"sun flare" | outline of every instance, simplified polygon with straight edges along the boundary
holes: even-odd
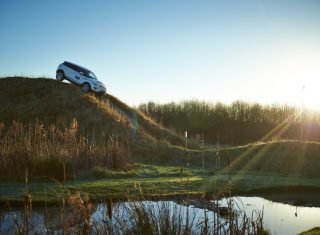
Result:
[[[291,46],[280,52],[258,62],[258,65],[254,69],[253,75],[250,80],[252,85],[250,92],[256,95],[251,100],[257,100],[264,103],[283,103],[311,109],[320,110],[320,94],[319,90],[320,86],[320,49],[315,46],[312,48],[306,48],[299,50],[293,50]],[[251,91],[257,90],[254,92]]]

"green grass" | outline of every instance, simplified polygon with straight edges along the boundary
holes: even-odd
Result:
[[[145,156],[140,158],[136,155],[136,161],[143,163],[154,164],[158,164],[170,166],[186,166],[188,160],[192,168],[202,168],[202,157],[204,157],[205,169],[215,169],[217,158],[220,158],[220,168],[222,173],[226,173],[228,170],[228,159],[231,160],[231,173],[243,174],[247,171],[259,172],[269,174],[280,174],[288,176],[320,177],[320,143],[316,142],[286,141],[276,141],[263,143],[251,144],[243,146],[216,149],[209,149],[204,151],[204,154],[199,150],[186,150],[180,147],[175,147],[166,150],[154,151],[156,154],[148,158]],[[217,151],[219,155],[217,157]]]
[[[148,165],[134,164],[132,168],[133,169],[131,169],[127,171],[114,171],[101,167],[96,167],[92,169],[91,173],[93,177],[98,178],[120,178],[141,177],[145,178],[156,177],[176,177],[185,176],[190,175],[192,176],[198,170],[192,169],[182,168],[182,172],[181,173],[181,168],[177,167],[170,167],[158,166]]]
[[[301,233],[298,235],[320,235],[320,227],[316,227],[314,228],[309,230]]]
[[[69,180],[64,187],[66,191],[74,192],[75,191],[88,192],[91,198],[96,200],[111,197],[115,199],[125,199],[130,195],[135,195],[137,191],[142,190],[144,196],[170,197],[189,194],[194,195],[201,195],[205,193],[208,195],[212,195],[218,192],[227,192],[230,185],[228,181],[229,176],[227,174],[221,175],[217,175],[215,171],[195,169],[188,169],[184,168],[181,176],[181,168],[177,167],[151,166],[149,165],[136,165],[135,168],[126,172],[122,171],[114,172],[100,168],[94,168],[91,172],[87,172],[83,177],[77,180]],[[273,190],[280,191],[291,187],[303,190],[305,188],[319,191],[320,179],[307,177],[289,177],[273,174],[263,174],[255,172],[249,172],[243,175],[231,175],[231,184],[232,192],[236,194],[243,193],[262,192],[268,190]],[[59,183],[51,181],[46,182],[37,180],[33,180],[29,185],[29,190],[32,196],[34,202],[40,202],[45,200],[46,196],[44,192],[46,184],[48,194],[46,199],[53,202],[57,200],[57,196],[61,190]],[[24,184],[15,182],[4,182],[0,184],[0,201],[19,201],[23,200]]]

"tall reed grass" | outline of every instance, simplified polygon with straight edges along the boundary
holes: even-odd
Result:
[[[0,164],[1,166],[0,177],[24,177],[25,169],[29,168],[29,176],[40,175],[56,177],[60,176],[61,163],[64,162],[67,169],[74,174],[83,169],[87,169],[96,166],[103,166],[110,169],[125,169],[130,167],[132,154],[130,149],[130,145],[126,138],[119,138],[115,135],[108,135],[103,132],[100,134],[99,141],[95,141],[78,133],[78,123],[74,118],[69,127],[65,127],[64,129],[60,129],[53,125],[46,127],[41,123],[37,121],[26,125],[14,120],[11,126],[6,126],[0,122]]]

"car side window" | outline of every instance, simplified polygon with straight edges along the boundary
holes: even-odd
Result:
[[[71,69],[72,69],[72,67],[70,63],[65,62],[64,65]]]
[[[73,65],[72,64],[72,69],[76,71],[76,72],[80,72],[80,70],[77,66]]]
[[[76,72],[80,72],[77,70],[79,70],[77,66],[74,65],[67,62],[66,61],[65,65],[73,70],[78,71]]]
[[[78,71],[80,74],[85,76],[85,71],[83,69],[79,68]]]

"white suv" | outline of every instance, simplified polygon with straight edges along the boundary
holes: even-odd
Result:
[[[94,73],[87,69],[81,66],[65,61],[65,62],[59,65],[56,71],[56,78],[58,81],[62,81],[65,79],[73,83],[82,87],[82,91],[85,92],[93,91],[93,92],[105,94],[106,93],[106,89],[105,85],[101,82],[97,80],[97,78]]]

